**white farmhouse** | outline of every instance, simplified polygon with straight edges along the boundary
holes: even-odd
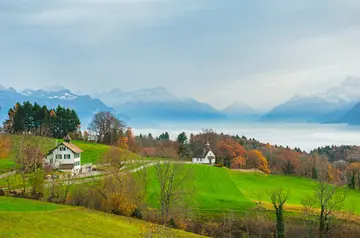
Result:
[[[64,137],[64,142],[61,143],[51,150],[49,152],[45,157],[45,164],[50,166],[53,168],[58,169],[64,171],[70,171],[74,174],[77,174],[81,172],[81,153],[84,151],[75,145],[71,143],[71,139],[68,135]]]
[[[203,151],[202,155],[199,156],[195,158],[192,158],[192,162],[194,163],[201,164],[215,164],[215,159],[216,159],[215,155],[212,151],[210,147],[210,145],[208,141],[205,145],[204,151]]]

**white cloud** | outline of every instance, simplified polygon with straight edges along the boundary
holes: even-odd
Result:
[[[295,4],[286,0],[245,2],[234,0],[225,1],[207,0],[91,0],[21,1],[4,0],[0,2],[0,62],[2,66],[0,73],[0,85],[5,80],[14,79],[14,87],[26,87],[59,84],[59,80],[67,86],[84,91],[105,90],[112,87],[120,87],[126,90],[155,86],[165,86],[171,91],[177,94],[190,96],[212,103],[218,107],[222,107],[238,99],[255,106],[264,106],[273,105],[297,93],[323,91],[323,86],[336,84],[348,75],[360,75],[358,64],[358,56],[360,52],[360,17],[358,13],[360,8],[358,1],[299,1]]]

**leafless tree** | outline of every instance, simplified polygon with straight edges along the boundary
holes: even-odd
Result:
[[[95,114],[89,126],[89,131],[93,132],[96,134],[97,140],[98,142],[108,144],[112,144],[116,143],[119,133],[123,132],[124,124],[124,123],[115,117],[112,113],[108,112],[100,112],[96,114]]]
[[[276,227],[276,236],[277,238],[281,238],[285,237],[285,229],[283,213],[284,209],[283,207],[286,202],[287,201],[289,196],[289,192],[285,191],[281,188],[271,191],[266,191],[266,192],[271,200],[273,206],[274,206],[276,213],[277,224]]]
[[[74,184],[74,180],[75,180],[77,176],[73,174],[69,173],[68,172],[65,176],[65,180],[62,181],[62,185],[64,190],[63,204],[67,203],[66,202],[67,197],[68,193],[70,190],[70,189]]]
[[[320,179],[316,182],[316,186],[314,186],[315,196],[320,207],[319,226],[319,230],[321,237],[325,237],[325,235],[329,232],[331,220],[333,217],[335,211],[341,209],[346,198],[345,192],[338,191],[338,187],[327,183],[325,179]]]
[[[167,223],[169,218],[170,210],[180,202],[182,198],[182,196],[188,194],[183,191],[183,187],[189,179],[191,174],[191,167],[185,167],[187,166],[178,162],[170,161],[159,162],[155,165],[156,171],[156,175],[159,182],[160,190],[159,201],[160,205],[161,219],[163,224]]]

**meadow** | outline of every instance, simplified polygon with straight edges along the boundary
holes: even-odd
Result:
[[[178,230],[165,229],[157,225],[135,219],[123,217],[78,207],[73,207],[53,204],[24,199],[0,197],[0,219],[1,223],[0,230],[0,237],[125,237],[142,237],[150,232],[159,232],[166,236],[173,237],[201,237],[194,234],[185,232]]]
[[[269,205],[270,200],[265,191],[272,191],[273,189],[282,188],[290,193],[288,202],[286,203],[288,208],[300,208],[302,200],[308,196],[313,196],[314,193],[315,181],[310,179],[292,176],[278,175],[267,175],[259,173],[250,173],[204,165],[185,165],[189,170],[192,175],[187,181],[185,185],[185,190],[190,194],[188,202],[196,209],[203,212],[209,213],[215,213],[233,210],[231,211],[245,212],[255,207],[257,203],[261,203]],[[149,167],[150,182],[148,196],[148,202],[154,207],[159,208],[158,198],[159,186],[156,176],[156,171],[154,167]],[[356,190],[347,191],[346,199],[343,208],[344,212],[353,209],[356,214],[360,215],[360,206],[353,206],[360,202],[360,191]],[[339,188],[339,191],[345,191],[345,188]]]

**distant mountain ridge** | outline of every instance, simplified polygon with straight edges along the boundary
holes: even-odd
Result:
[[[191,98],[182,99],[170,94],[164,87],[155,87],[157,88],[145,89],[132,92],[125,92],[119,89],[115,89],[108,92],[93,95],[98,97],[103,101],[114,108],[117,112],[130,118],[129,123],[135,123],[146,119],[149,122],[160,122],[169,121],[173,122],[190,121],[222,120],[226,119],[226,115],[208,104],[200,102]]]
[[[17,102],[21,103],[25,101],[35,102],[41,105],[45,105],[50,108],[54,108],[60,105],[64,107],[68,107],[76,110],[81,120],[83,126],[87,127],[87,125],[91,120],[94,114],[99,111],[115,111],[110,107],[109,107],[102,102],[98,99],[94,99],[88,95],[77,95],[73,93],[69,90],[64,88],[57,91],[46,91],[42,89],[36,90],[28,89],[21,91],[16,91],[15,89],[11,88],[0,87],[0,118],[1,122],[5,120],[7,116],[8,110],[14,106]]]
[[[343,123],[341,119],[345,113],[347,113],[354,105],[360,101],[360,78],[354,77],[347,77],[340,86],[329,88],[323,93],[313,95],[303,96],[298,95],[283,103],[275,107],[268,113],[262,117],[262,121],[279,121],[302,122],[336,123]]]

